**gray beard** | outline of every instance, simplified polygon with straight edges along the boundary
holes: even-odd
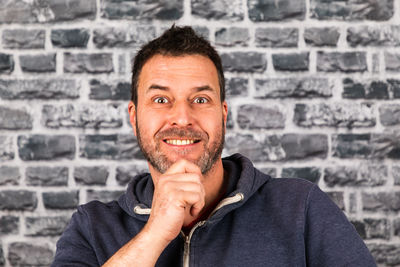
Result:
[[[143,142],[138,124],[138,121],[136,117],[137,140],[140,148],[144,156],[149,163],[159,172],[163,174],[172,166],[175,162],[169,160],[166,155],[161,152],[159,148],[159,142],[163,142],[161,138],[156,138],[157,142],[154,148],[149,144],[145,142]],[[221,134],[216,136],[216,140],[212,143],[209,149],[207,149],[207,143],[204,143],[204,153],[198,160],[192,161],[195,164],[200,168],[202,174],[204,175],[208,173],[220,157],[224,146],[225,129],[224,125],[224,121],[222,119],[222,127]],[[199,134],[191,134],[191,132],[187,130],[180,129],[170,130],[175,133],[179,136],[185,137],[189,137],[194,136],[199,137]],[[184,152],[180,155],[184,156],[186,153]]]

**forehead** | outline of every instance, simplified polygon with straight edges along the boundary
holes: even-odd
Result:
[[[207,57],[200,55],[169,56],[159,55],[155,55],[146,62],[143,67],[139,77],[138,88],[138,94],[143,94],[153,85],[157,85],[174,89],[185,89],[206,86],[208,86],[214,90],[219,94],[219,83],[217,70],[213,62]]]

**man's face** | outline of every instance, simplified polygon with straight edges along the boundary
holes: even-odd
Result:
[[[220,157],[223,148],[225,128],[227,116],[227,103],[220,101],[220,93],[218,77],[216,68],[209,58],[199,55],[188,55],[178,57],[155,55],[146,62],[139,77],[138,88],[138,98],[136,110],[132,102],[129,107],[131,123],[133,127],[142,151],[152,167],[160,173],[164,173],[176,160],[183,158],[197,164],[200,168],[203,174],[207,173]]]

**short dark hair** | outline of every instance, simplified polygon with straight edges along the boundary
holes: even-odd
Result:
[[[210,59],[214,64],[217,70],[219,82],[221,103],[225,100],[225,80],[220,56],[208,41],[204,38],[196,34],[194,30],[189,26],[179,27],[172,24],[172,27],[164,32],[161,36],[153,40],[146,44],[139,50],[134,59],[132,70],[131,99],[137,107],[137,94],[139,75],[145,63],[152,57],[156,55],[173,56],[196,55],[201,55]]]

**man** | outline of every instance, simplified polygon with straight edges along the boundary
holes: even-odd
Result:
[[[140,174],[131,181],[126,192],[119,200],[106,204],[92,202],[79,207],[57,245],[57,250],[53,266],[262,266],[376,266],[367,248],[339,208],[314,184],[298,179],[273,179],[257,170],[248,159],[238,154],[221,160],[227,116],[227,105],[225,101],[224,78],[221,61],[217,53],[207,41],[197,36],[191,28],[173,26],[160,37],[150,42],[140,50],[135,58],[132,77],[132,100],[129,104],[130,120],[142,151],[148,161],[150,173]]]

